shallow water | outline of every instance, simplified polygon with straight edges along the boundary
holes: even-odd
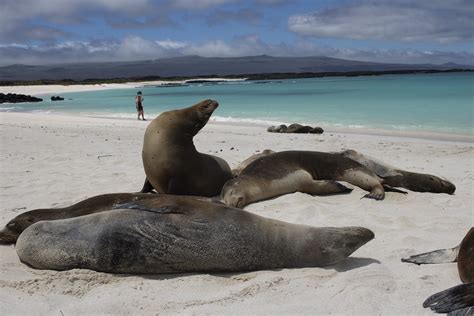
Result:
[[[450,133],[473,134],[474,73],[450,73],[445,74],[390,75],[359,77],[335,77],[300,79],[195,84],[173,87],[144,87],[139,89],[143,92],[146,117],[151,118],[166,110],[189,106],[203,99],[211,98],[219,101],[220,106],[213,115],[213,119],[218,121],[249,122],[257,122],[269,125],[282,122],[287,123],[297,122],[323,127],[351,127],[392,129],[413,131],[417,130]],[[69,93],[61,94],[67,100],[56,102],[49,101],[49,96],[45,96],[45,103],[4,104],[0,106],[0,111],[60,113],[112,117],[136,118],[134,97],[138,89],[114,89],[100,91]]]

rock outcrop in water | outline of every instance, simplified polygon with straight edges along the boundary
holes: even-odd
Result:
[[[325,131],[320,127],[318,127],[304,126],[300,124],[295,123],[288,126],[287,126],[283,124],[276,127],[272,126],[267,129],[268,132],[281,133],[308,133],[317,134],[321,134]]]
[[[51,99],[51,101],[60,101],[64,100],[64,98],[59,96],[52,96]]]
[[[7,93],[9,94],[0,93],[0,103],[12,103],[31,102],[39,102],[43,101],[43,99],[35,97],[29,95],[17,94]]]

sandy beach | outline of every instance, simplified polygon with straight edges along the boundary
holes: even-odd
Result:
[[[120,83],[85,84],[61,85],[57,84],[47,85],[26,85],[4,86],[0,86],[0,93],[8,93],[23,94],[35,96],[54,95],[64,93],[73,92],[96,91],[114,89],[141,88],[147,86],[158,86],[170,84],[184,84],[189,81],[198,80],[204,80],[201,78],[191,79],[171,81],[160,80]],[[246,79],[244,78],[238,79],[216,78],[206,78],[205,81],[241,81]]]
[[[455,264],[418,266],[400,262],[401,257],[436,249],[456,246],[473,223],[473,186],[474,172],[472,143],[429,139],[328,132],[320,135],[275,134],[266,132],[265,127],[233,125],[211,122],[194,138],[198,151],[221,156],[233,167],[252,154],[270,148],[276,151],[294,149],[330,151],[352,148],[404,169],[446,177],[458,187],[455,195],[410,192],[406,195],[388,192],[384,201],[379,202],[360,198],[366,193],[356,186],[350,195],[319,197],[296,193],[249,205],[246,210],[266,217],[314,226],[364,226],[374,231],[376,237],[339,265],[325,268],[288,269],[229,274],[115,275],[85,270],[75,270],[63,272],[33,270],[20,262],[13,246],[0,246],[0,315],[48,315],[145,314],[274,314],[431,315],[430,311],[423,308],[422,303],[429,295],[460,283]],[[110,192],[136,192],[141,188],[144,178],[141,157],[143,134],[148,122],[84,117],[18,113],[0,113],[1,141],[1,201],[0,226],[4,226],[10,219],[25,211],[37,208],[66,206],[91,196]]]

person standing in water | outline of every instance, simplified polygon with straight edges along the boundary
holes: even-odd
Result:
[[[138,91],[136,96],[135,99],[136,107],[138,116],[137,117],[138,120],[140,120],[140,115],[145,122],[144,113],[143,102],[144,98],[142,96],[142,92],[140,91]]]

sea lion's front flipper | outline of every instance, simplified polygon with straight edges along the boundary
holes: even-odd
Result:
[[[142,211],[158,213],[165,214],[179,214],[183,213],[178,206],[170,204],[165,204],[159,205],[154,201],[148,200],[143,200],[141,201],[137,201],[118,205],[113,208],[116,209],[133,209]]]
[[[432,264],[445,263],[456,262],[459,251],[460,246],[456,246],[458,247],[437,250],[416,255],[411,256],[408,258],[402,258],[401,261],[404,262],[414,263],[419,265],[422,264]]]
[[[474,283],[469,283],[467,284],[463,284],[456,286],[435,294],[426,299],[423,304],[423,307],[428,307],[432,310],[437,313],[450,313],[450,315],[472,315],[474,304]]]
[[[151,184],[147,178],[146,178],[143,186],[140,192],[141,193],[155,193],[153,192],[154,188]]]

